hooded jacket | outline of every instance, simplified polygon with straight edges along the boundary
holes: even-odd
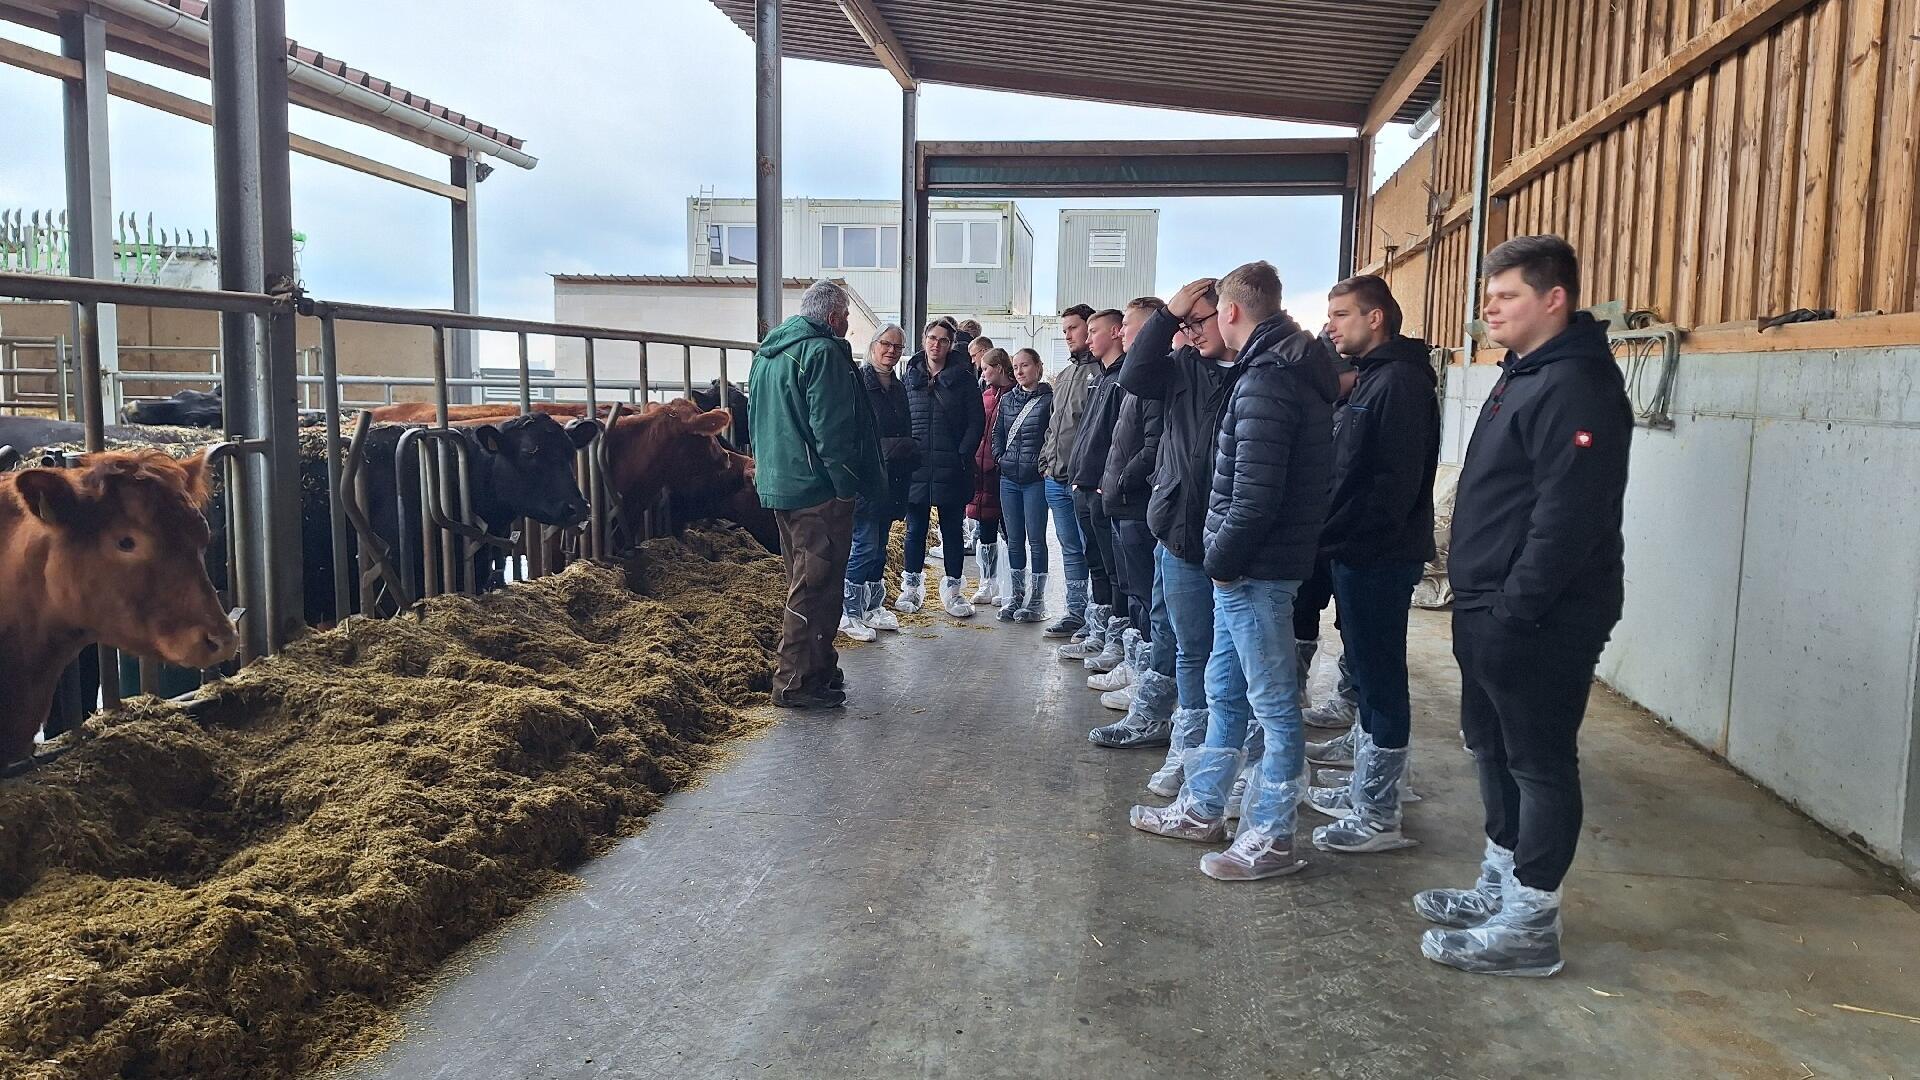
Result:
[[[1331,494],[1333,405],[1340,391],[1331,356],[1314,335],[1304,331],[1283,311],[1258,324],[1240,353],[1247,358],[1244,373],[1235,384],[1220,425],[1205,527],[1205,569],[1215,581],[1230,582],[1244,577],[1262,580],[1305,580],[1313,575]]]
[[[874,414],[887,478],[886,492],[884,498],[862,498],[856,508],[856,515],[865,519],[894,520],[905,518],[911,481],[920,459],[918,444],[914,441],[910,408],[904,384],[898,374],[886,379],[869,363],[859,368],[863,385]]]
[[[908,396],[914,437],[922,455],[919,466],[914,473],[909,492],[910,505],[963,507],[974,495],[974,454],[984,433],[985,419],[980,392],[970,366],[949,361],[937,375],[932,374],[924,356],[917,353],[909,362],[903,376]]]
[[[1089,351],[1073,354],[1068,366],[1053,380],[1055,395],[1051,422],[1045,434],[1041,452],[1041,468],[1044,476],[1062,483],[1068,482],[1071,454],[1086,405],[1089,386],[1100,365]]]
[[[1122,394],[1119,379],[1124,355],[1108,367],[1096,362],[1088,388],[1086,402],[1069,461],[1068,482],[1076,489],[1095,492],[1101,485]]]
[[[1432,492],[1439,452],[1440,417],[1436,394],[1437,379],[1428,357],[1429,347],[1423,340],[1397,335],[1356,361],[1357,379],[1334,431],[1334,494],[1320,545],[1328,556],[1350,565],[1367,566],[1391,562],[1426,562],[1434,557]]]
[[[1491,608],[1494,616],[1512,624],[1610,627],[1620,617],[1624,585],[1622,510],[1633,425],[1632,407],[1601,323],[1582,311],[1564,332],[1529,354],[1502,361],[1503,373],[1479,414],[1460,476],[1449,557],[1449,571],[1459,609]]]
[[[1118,387],[1114,395],[1120,398],[1105,470],[1100,483],[1104,508],[1110,519],[1145,521],[1163,427],[1164,402],[1137,397]]]
[[[1121,386],[1132,395],[1162,403],[1162,429],[1146,516],[1154,537],[1176,557],[1196,565],[1204,559],[1204,529],[1219,422],[1230,392],[1246,367],[1241,359],[1223,365],[1206,358],[1190,346],[1174,353],[1170,348],[1179,321],[1164,310],[1158,310],[1140,328],[1122,366]]]
[[[752,362],[748,410],[754,437],[756,490],[763,506],[777,511],[815,506],[834,498],[885,497],[886,484],[875,419],[847,341],[813,320],[795,314],[768,334]]]
[[[1042,448],[1049,425],[1055,395],[1049,383],[1039,382],[1030,390],[1016,386],[1004,391],[999,400],[992,435],[992,453],[999,465],[1001,477],[1016,484],[1030,484],[1044,478],[1039,465]],[[1040,401],[1017,431],[1012,427],[1031,400]]]

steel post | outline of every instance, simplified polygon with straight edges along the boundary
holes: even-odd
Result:
[[[476,155],[468,154],[450,157],[450,182],[465,193],[464,201],[451,201],[451,231],[453,310],[462,313],[477,313],[478,258],[477,233],[477,190],[481,167]],[[478,372],[477,333],[471,330],[455,330],[451,345],[451,365],[454,378],[474,378]],[[462,401],[473,400],[471,393],[462,392]]]
[[[322,316],[321,324],[322,397],[326,438],[326,462],[328,483],[331,544],[334,572],[335,621],[345,621],[351,610],[351,582],[346,502],[351,496],[342,483],[344,463],[340,418],[340,398],[335,324],[332,316]]]
[[[782,321],[782,273],[781,92],[781,0],[755,0],[756,89],[756,140],[757,176],[756,193],[757,249],[756,264],[757,338],[762,339]]]
[[[915,234],[925,242],[914,264],[914,309],[910,312],[903,310],[903,316],[907,316],[904,327],[909,346],[920,338],[920,330],[928,319],[929,311],[928,281],[931,261],[930,202],[928,194],[916,186],[912,207]]]
[[[1350,188],[1342,194],[1338,264],[1338,276],[1342,279],[1352,276],[1355,271],[1355,223],[1359,200],[1365,199],[1365,180],[1360,180],[1358,188]]]
[[[920,293],[923,277],[920,273],[922,238],[920,217],[916,211],[918,182],[917,169],[917,125],[918,97],[917,88],[902,91],[902,180],[899,271],[900,275],[900,318],[906,329],[907,340],[911,343],[917,339],[918,326],[916,313],[920,308]]]
[[[68,275],[116,281],[111,195],[105,24],[99,17],[79,12],[63,12],[58,23],[63,56],[81,63],[82,78],[62,82],[65,172],[68,225]],[[97,366],[83,387],[81,416],[91,432],[107,417],[118,418],[117,382],[107,375],[118,368],[116,311],[112,305],[101,305],[86,313],[78,303],[74,304],[75,341],[85,341],[82,320],[93,322],[98,346]],[[89,450],[100,449],[90,441]]]

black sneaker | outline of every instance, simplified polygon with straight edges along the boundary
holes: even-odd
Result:
[[[1054,638],[1069,637],[1085,627],[1085,622],[1081,616],[1069,613],[1062,616],[1059,620],[1045,628],[1043,632],[1043,637]]]
[[[789,709],[802,710],[844,707],[846,696],[841,690],[810,691],[802,689],[789,693],[775,690],[773,694],[773,702],[776,707]]]
[[[828,691],[842,691],[845,686],[845,671],[836,665],[828,681]]]

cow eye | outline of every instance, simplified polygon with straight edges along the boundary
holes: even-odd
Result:
[[[136,546],[135,540],[130,536],[123,536],[118,541],[117,547],[124,552],[131,552],[135,550]]]

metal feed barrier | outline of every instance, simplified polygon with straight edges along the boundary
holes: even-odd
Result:
[[[45,338],[21,346],[47,348],[64,361],[49,368],[28,368],[10,360],[0,375],[55,375],[61,413],[82,418],[87,451],[105,449],[106,403],[114,398],[110,377],[102,372],[93,306],[115,304],[245,314],[261,355],[269,355],[277,317],[296,314],[320,320],[321,344],[312,351],[318,370],[298,380],[319,390],[324,425],[328,542],[333,562],[331,588],[336,618],[406,610],[427,597],[450,592],[475,592],[485,585],[472,570],[474,552],[490,547],[505,557],[508,580],[526,580],[561,570],[573,558],[611,556],[617,509],[625,512],[624,528],[637,538],[653,534],[652,507],[618,508],[609,488],[601,405],[610,405],[609,425],[624,405],[651,400],[668,388],[692,398],[693,349],[718,351],[721,408],[731,406],[730,354],[756,350],[752,342],[424,310],[329,302],[306,297],[173,288],[51,276],[0,273],[0,296],[71,302],[80,308],[78,347]],[[462,387],[515,387],[522,416],[534,412],[527,344],[532,335],[578,339],[584,344],[584,379],[542,382],[546,386],[581,389],[593,437],[576,453],[575,474],[590,509],[580,528],[556,529],[523,519],[510,537],[493,536],[473,515],[467,442],[449,419],[453,393]],[[290,423],[269,436],[246,431],[249,420],[229,408],[224,435],[209,451],[226,498],[226,603],[242,630],[243,663],[281,648],[283,636],[257,632],[305,615],[284,610],[287,576],[300,577],[304,561],[299,545],[272,542],[300,532],[277,519],[283,499],[256,499],[280,454],[298,454]],[[350,441],[342,432],[344,409],[369,402],[342,400],[343,385],[383,386],[386,404],[401,387],[430,388],[436,415],[432,425],[411,427],[396,446],[396,494],[406,486],[399,470],[414,468],[420,494],[417,507],[397,506],[399,551],[391,550],[373,528],[365,452],[371,414],[361,411]],[[340,321],[419,326],[433,329],[433,377],[341,376],[335,328]],[[465,332],[512,333],[518,342],[518,381],[450,378],[448,374],[448,334]],[[639,380],[603,382],[598,378],[594,346],[601,341],[633,342],[640,347]],[[232,369],[219,372],[121,371],[119,381],[226,382],[232,402]],[[651,378],[649,344],[680,347],[680,378],[664,384]],[[100,649],[100,702],[109,707],[120,700],[119,657],[103,645]],[[141,665],[142,691],[158,690],[159,665]],[[66,390],[68,373],[78,375],[71,393]]]

